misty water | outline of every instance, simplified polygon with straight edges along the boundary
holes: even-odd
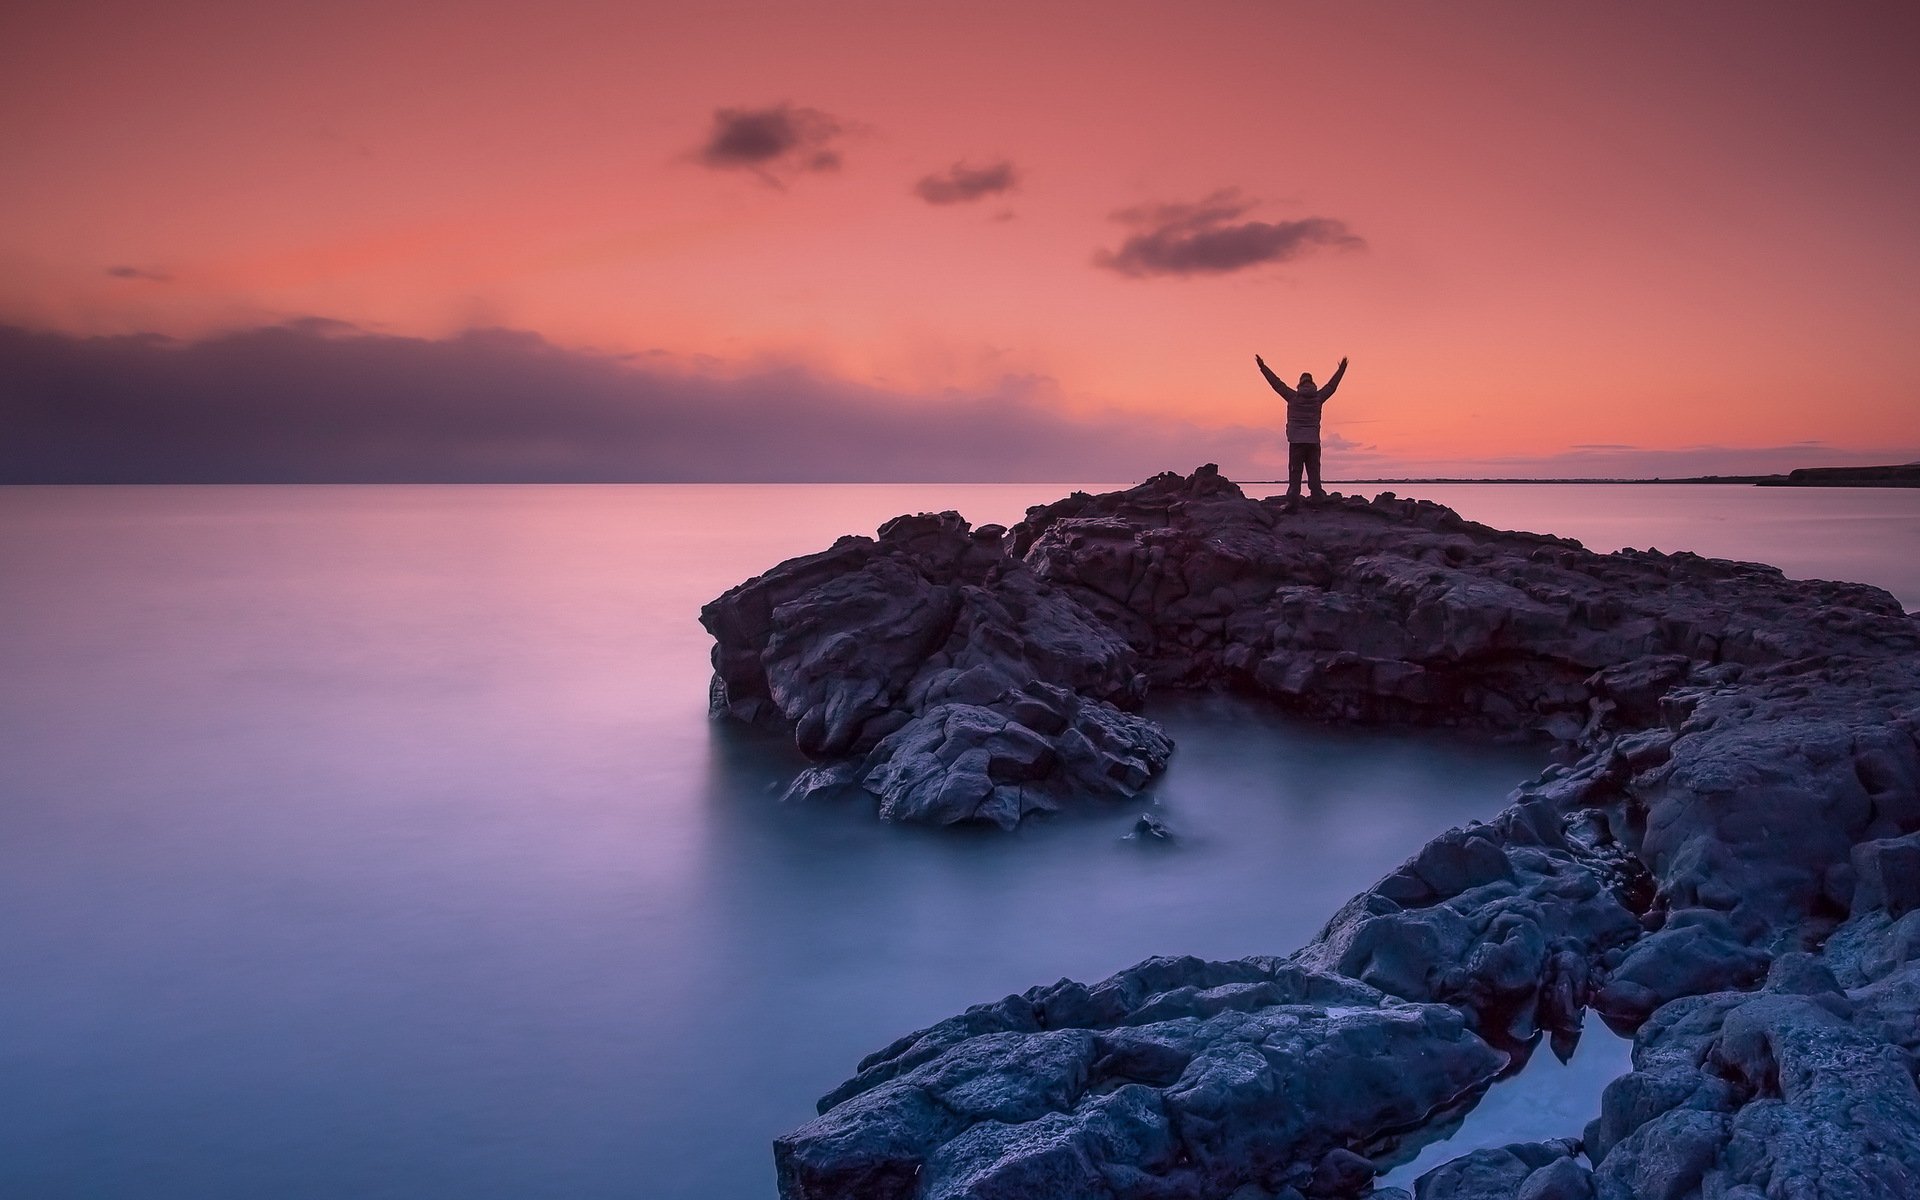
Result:
[[[1293,950],[1340,904],[1446,826],[1493,815],[1545,751],[1435,734],[1319,728],[1221,698],[1166,698],[1151,708],[1180,744],[1155,799],[1183,837],[1170,847],[1122,840],[1138,807],[1058,818],[1009,835],[882,827],[857,806],[780,806],[774,797],[799,760],[776,737],[708,722],[702,602],[766,566],[902,512],[955,506],[977,521],[1011,521],[1064,486],[0,488],[0,1089],[0,1195],[42,1197],[771,1197],[770,1138],[802,1122],[865,1053],[964,1006],[1065,976],[1094,979],[1157,952],[1228,956]],[[1487,522],[1572,535],[1603,551],[1627,544],[1772,560],[1796,574],[1865,579],[1920,607],[1920,493],[1695,487],[1453,487],[1412,488]],[[1545,1056],[1494,1092],[1443,1151],[1578,1132],[1603,1081],[1624,1067],[1625,1047],[1596,1023],[1570,1069]]]

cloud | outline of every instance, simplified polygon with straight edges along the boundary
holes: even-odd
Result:
[[[714,169],[749,169],[776,186],[780,177],[838,170],[843,161],[834,143],[846,130],[841,121],[819,110],[783,104],[757,109],[717,108],[708,141],[696,152],[697,160]]]
[[[1316,217],[1276,222],[1243,219],[1257,203],[1228,188],[1196,202],[1140,206],[1115,212],[1113,219],[1136,229],[1116,250],[1102,250],[1095,255],[1095,264],[1134,278],[1222,274],[1292,259],[1320,246],[1357,250],[1366,244],[1338,220]]]
[[[1284,467],[1286,448],[1279,428],[1220,428],[1121,414],[1066,415],[1050,379],[1013,375],[975,392],[910,393],[865,386],[783,363],[723,371],[662,366],[658,355],[614,356],[560,348],[531,333],[493,329],[434,339],[379,335],[336,321],[310,319],[189,342],[152,335],[95,338],[0,327],[0,483],[189,482],[776,481],[1124,481],[1213,460],[1232,473],[1270,476]]]
[[[105,269],[105,274],[113,278],[158,283],[170,283],[174,277],[163,271],[126,265],[115,265]]]
[[[1017,185],[1017,173],[1011,161],[1002,160],[985,166],[974,167],[958,162],[943,173],[926,175],[912,189],[923,200],[932,205],[948,205],[971,202],[1011,190]]]

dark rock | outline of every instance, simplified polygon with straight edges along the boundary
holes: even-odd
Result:
[[[1162,820],[1153,814],[1147,813],[1138,818],[1128,838],[1163,841],[1172,839],[1171,831]]]
[[[1371,1160],[1343,1148],[1336,1147],[1325,1155],[1315,1167],[1306,1191],[1308,1197],[1340,1197],[1352,1195],[1366,1190],[1377,1173],[1375,1165]]]
[[[1912,622],[1886,594],[1856,585],[1788,582],[1768,567],[1648,553],[1592,554],[1563,539],[1489,530],[1426,502],[1347,499],[1310,507],[1284,523],[1214,471],[1163,475],[1128,491],[1037,506],[1012,530],[972,529],[955,513],[895,518],[874,539],[845,538],[824,553],[785,562],[707,605],[701,618],[715,637],[716,712],[790,729],[803,752],[828,760],[861,755],[941,704],[993,709],[1049,740],[1066,737],[1060,717],[1023,698],[1041,683],[1122,710],[1138,704],[1144,684],[1247,687],[1293,709],[1322,717],[1474,726],[1572,739],[1640,728],[1660,719],[1677,684],[1721,670],[1920,647]],[[985,803],[989,821],[1038,809],[1010,793],[982,802],[972,760],[935,756],[954,783],[929,783],[929,767],[879,777],[887,816],[939,820]],[[1059,753],[1041,777],[1051,798],[1138,793],[1160,760],[1136,729],[1121,730],[1122,764]],[[1909,752],[1864,753],[1854,791],[1906,795],[1915,785]],[[901,802],[890,787],[950,797],[941,803]],[[1778,780],[1785,807],[1799,765],[1789,762]]]
[[[1066,981],[977,1008],[894,1042],[820,1103],[820,1118],[776,1143],[785,1197],[1330,1197],[1363,1194],[1369,1164],[1458,1115],[1500,1074],[1519,1068],[1543,1034],[1562,1058],[1571,1053],[1588,1003],[1635,1041],[1635,1071],[1611,1084],[1585,1138],[1590,1174],[1567,1143],[1472,1154],[1423,1178],[1420,1195],[1570,1197],[1920,1196],[1920,632],[1891,596],[1863,585],[1787,580],[1774,568],[1643,550],[1598,556],[1565,539],[1492,531],[1427,502],[1341,497],[1284,515],[1208,469],[1034,508],[1013,528],[972,530],[955,513],[904,518],[743,583],[702,611],[715,640],[715,712],[784,729],[818,762],[791,793],[869,792],[888,819],[1014,823],[1037,810],[1138,795],[1172,750],[1155,726],[1130,713],[1148,686],[1236,688],[1322,718],[1465,726],[1560,738],[1562,764],[1520,787],[1496,820],[1444,833],[1337,914],[1290,959],[1153,959],[1092,987]]]
[[[877,539],[845,538],[823,553],[789,561],[725,594],[702,610],[702,621],[715,638],[716,713],[791,730],[799,749],[832,765],[857,757],[861,786],[878,796],[885,818],[942,822],[982,820],[1010,827],[1026,814],[1081,795],[1132,797],[1163,767],[1171,746],[1157,728],[1119,709],[1139,701],[1142,685],[1131,649],[1071,599],[1004,554],[998,537],[949,514],[897,518],[883,526]]]
[[[1879,839],[1860,843],[1853,847],[1851,862],[1854,878],[1853,906],[1856,911],[1878,908],[1897,918],[1920,907],[1920,832],[1902,837]]]
[[[1446,1006],[1401,1004],[1359,984],[1274,960],[1229,965],[1153,960],[1091,988],[1065,983],[980,1008],[897,1043],[822,1104],[822,1117],[775,1143],[783,1194],[789,1197],[899,1195],[931,1197],[1224,1196],[1242,1186],[1295,1187],[1309,1195],[1349,1194],[1373,1175],[1362,1149],[1392,1143],[1399,1131],[1485,1085],[1508,1061],[1472,1034],[1458,1012]]]
[[[1596,1180],[1602,1200],[1647,1195],[1686,1195],[1694,1187],[1715,1189],[1709,1194],[1778,1194],[1887,1198],[1920,1194],[1920,1090],[1915,1089],[1913,1051],[1920,1042],[1920,965],[1906,964],[1868,985],[1845,989],[1827,963],[1807,953],[1783,956],[1756,994],[1722,993],[1677,1001],[1662,1009],[1640,1033],[1634,1073],[1610,1085],[1587,1142],[1599,1161]],[[1840,966],[1851,973],[1861,956],[1844,952]],[[1889,925],[1873,917],[1883,937]]]
[[[1172,743],[1152,724],[1100,702],[1063,693],[1053,701],[1061,731],[1050,738],[1006,714],[1001,707],[947,702],[931,706],[880,741],[854,773],[861,786],[879,798],[882,818],[948,824],[964,821],[988,821],[1008,829],[1032,811],[1053,809],[1073,797],[1127,798],[1165,765]]]
[[[1515,1195],[1515,1200],[1594,1200],[1595,1188],[1592,1173],[1574,1158],[1569,1156],[1558,1158],[1532,1172],[1521,1185]]]
[[[1448,1162],[1422,1175],[1415,1184],[1415,1200],[1519,1200],[1591,1200],[1593,1189],[1590,1173],[1575,1160],[1580,1144],[1563,1139],[1541,1143],[1520,1143],[1498,1148],[1477,1150]]]
[[[1594,999],[1595,1009],[1617,1030],[1630,1033],[1663,1004],[1678,997],[1755,984],[1767,972],[1768,956],[1743,944],[1723,916],[1703,910],[1690,910],[1634,944],[1611,972]]]

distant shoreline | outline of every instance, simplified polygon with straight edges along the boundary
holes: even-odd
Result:
[[[1775,487],[1836,487],[1903,488],[1920,487],[1920,463],[1888,466],[1803,468],[1784,474],[1745,475],[1712,475],[1665,478],[1576,477],[1556,478],[1493,477],[1486,478],[1452,477],[1371,478],[1326,481],[1330,483],[1359,484],[1582,484],[1630,485],[1651,484],[1706,484]],[[1287,480],[1248,480],[1247,483],[1282,484]]]
[[[1773,479],[1784,480],[1784,476],[1741,476],[1735,477],[1643,478],[1585,477],[1548,478],[1532,477],[1429,477],[1326,480],[1326,484],[1530,484],[1636,485],[1641,484],[1714,484],[1756,486]],[[1287,479],[1251,480],[1244,482],[1264,484],[1287,484]]]

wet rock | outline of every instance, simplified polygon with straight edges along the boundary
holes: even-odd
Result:
[[[1128,837],[1141,840],[1164,841],[1171,840],[1172,832],[1160,818],[1150,813],[1140,815]]]
[[[1354,1194],[1374,1173],[1362,1149],[1392,1143],[1398,1131],[1485,1085],[1509,1060],[1473,1035],[1459,1014],[1446,1006],[1402,1004],[1355,983],[1273,960],[1235,964],[1155,960],[1090,988],[1064,983],[984,1007],[896,1043],[823,1104],[821,1117],[775,1143],[783,1196],[903,1196],[921,1197],[1224,1196],[1246,1186],[1320,1196]]]
[[[1593,1200],[1593,1185],[1589,1171],[1576,1160],[1580,1145],[1569,1138],[1540,1143],[1518,1143],[1498,1148],[1477,1150],[1439,1166],[1418,1178],[1415,1187],[1415,1200]]]
[[[870,794],[888,819],[1013,824],[1037,811],[1138,795],[1173,749],[1134,709],[1148,686],[1240,689],[1323,719],[1466,726],[1561,739],[1561,764],[1518,788],[1495,820],[1445,832],[1341,910],[1289,959],[1154,959],[1092,986],[1066,981],[971,1010],[887,1046],[821,1102],[819,1118],[776,1144],[783,1196],[1331,1197],[1363,1194],[1365,1165],[1456,1115],[1542,1041],[1570,1055],[1588,1005],[1636,1042],[1633,1072],[1610,1085],[1584,1140],[1591,1172],[1566,1147],[1471,1154],[1422,1180],[1421,1194],[1580,1197],[1920,1196],[1920,632],[1890,595],[1855,584],[1787,580],[1769,567],[1638,550],[1598,556],[1565,539],[1492,531],[1427,502],[1344,497],[1284,514],[1206,468],[1104,496],[1075,493],[1008,529],[973,530],[954,513],[905,518],[749,581],[709,605],[719,714],[783,728],[817,761],[792,792]]]

